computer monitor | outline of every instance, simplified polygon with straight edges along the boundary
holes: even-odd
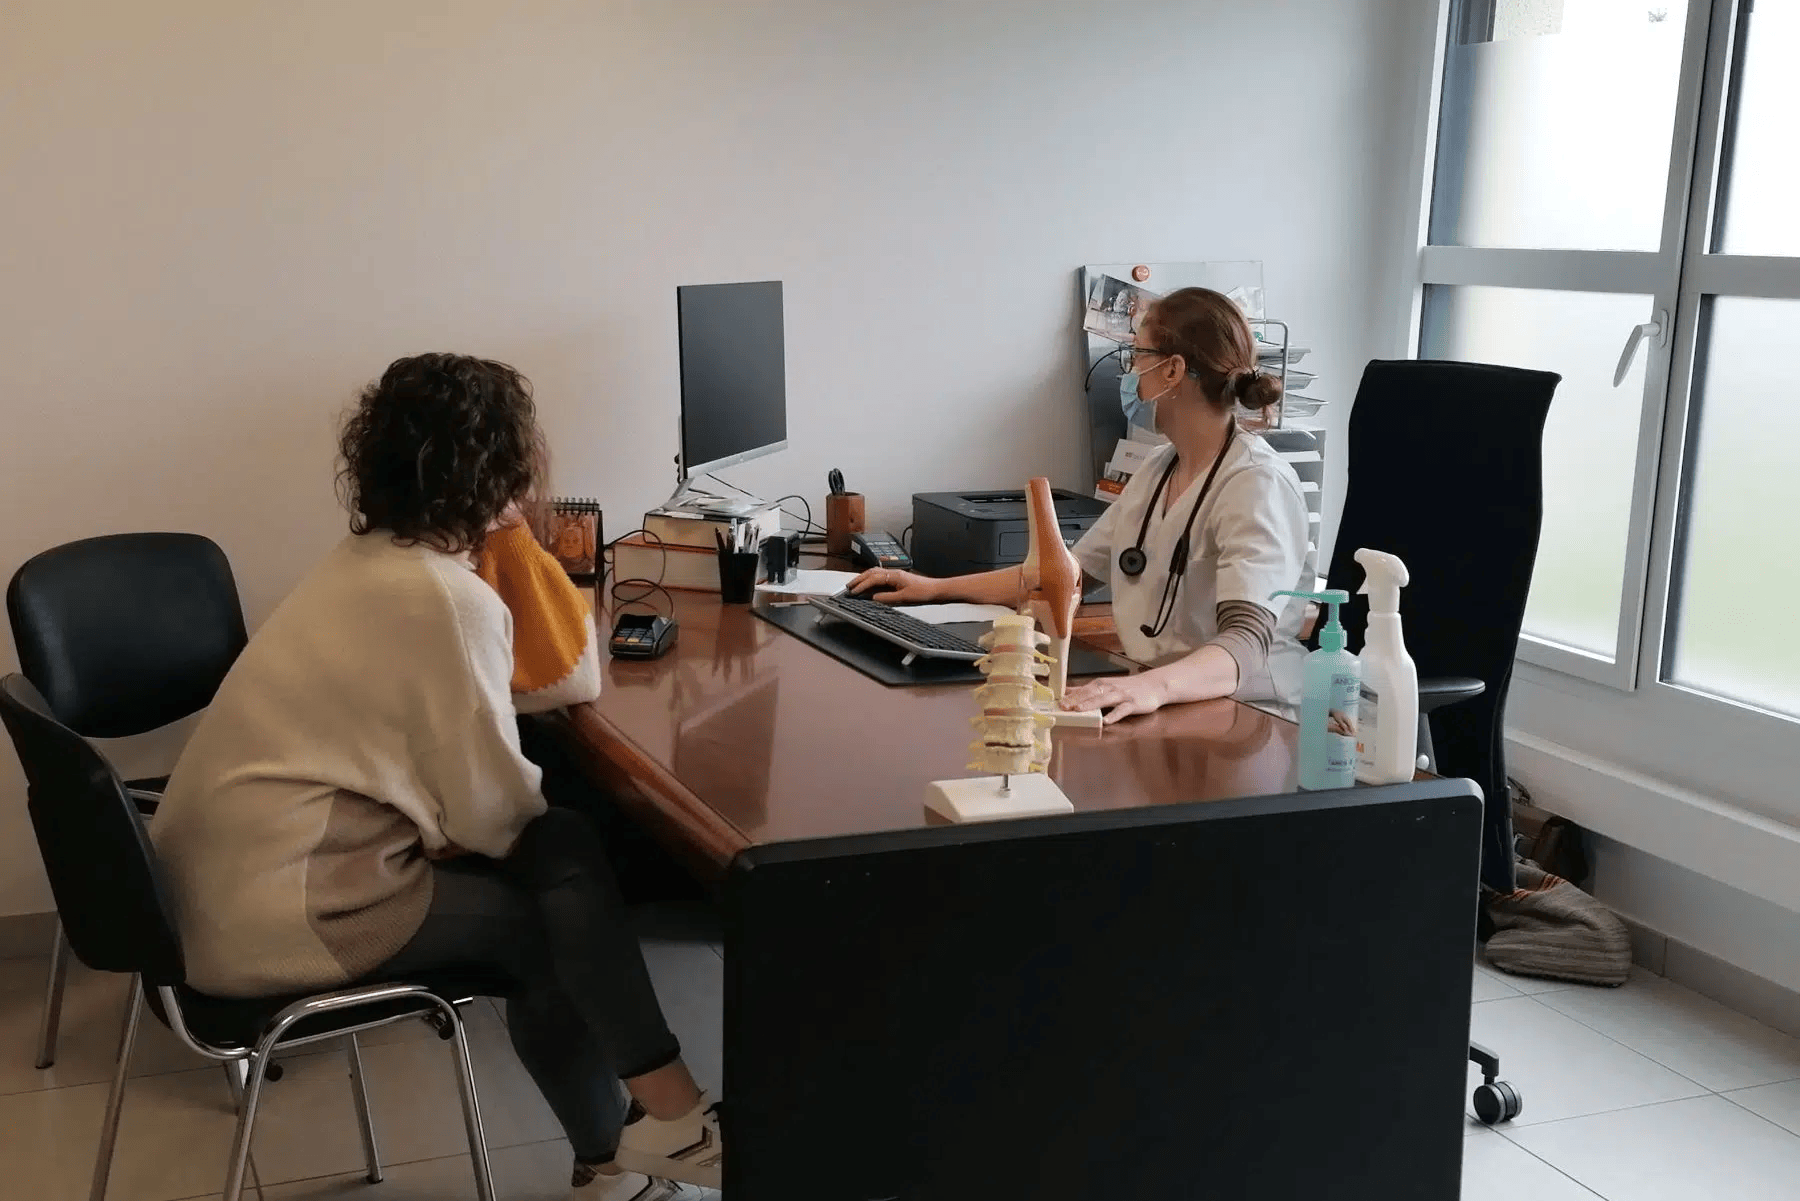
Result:
[[[681,468],[683,481],[785,449],[787,434],[786,415],[783,286],[780,281],[684,286],[677,288],[681,383]]]

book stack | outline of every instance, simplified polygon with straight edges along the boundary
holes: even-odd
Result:
[[[747,514],[728,516],[687,509],[662,509],[646,512],[641,529],[613,545],[613,581],[640,580],[686,590],[716,592],[720,590],[717,557],[718,537],[731,539],[733,526],[739,527],[743,544],[756,548],[764,538],[780,534],[782,514],[777,505],[766,505]]]

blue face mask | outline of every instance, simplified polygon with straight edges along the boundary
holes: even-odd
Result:
[[[1126,372],[1119,376],[1121,405],[1128,426],[1137,425],[1146,429],[1154,429],[1154,402],[1143,400],[1139,394],[1139,372]]]

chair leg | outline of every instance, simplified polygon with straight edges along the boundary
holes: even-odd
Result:
[[[247,1075],[247,1065],[245,1059],[226,1060],[220,1065],[226,1076],[233,1103],[234,1113],[241,1111],[244,1092],[244,1082]]]
[[[57,923],[51,952],[48,981],[42,1013],[37,1057],[35,1066],[39,1069],[46,1069],[54,1065],[70,946],[60,919]]]
[[[477,1201],[494,1201],[494,1192],[484,1131],[464,1023],[453,1005],[445,1001],[440,1003],[451,1024],[458,1071],[458,1078],[476,1184]]]
[[[357,1036],[353,1032],[346,1040],[353,1094],[363,1145],[367,1169],[366,1179],[372,1184],[381,1183],[383,1177],[370,1104],[367,1092],[360,1047]]]
[[[246,1060],[242,1059],[226,1060],[220,1065],[225,1073],[235,1112],[241,1112],[245,1091],[244,1086],[248,1069]],[[252,1186],[259,1200],[264,1196],[259,1174],[252,1154],[248,1158],[248,1170]]]
[[[244,1180],[249,1164],[252,1133],[269,1064],[273,1054],[274,1040],[265,1038],[250,1056],[240,1104],[236,1129],[228,1161],[228,1172],[222,1201],[242,1201]]]
[[[1417,753],[1426,759],[1425,770],[1436,773],[1435,749],[1429,715],[1421,710],[1418,715],[1418,736]]]
[[[115,1147],[129,1065],[134,1046],[142,1007],[143,987],[142,977],[134,974],[128,995],[114,1076],[103,1121],[89,1201],[105,1201],[112,1160]]]

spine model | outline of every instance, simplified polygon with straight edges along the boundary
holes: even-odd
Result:
[[[986,679],[974,692],[983,712],[970,721],[980,732],[978,740],[970,745],[974,756],[969,769],[1004,776],[1044,771],[1051,755],[1050,728],[1055,722],[1048,710],[1054,697],[1049,687],[1039,681],[1051,671],[1051,660],[1040,650],[1051,641],[1028,615],[1012,615],[996,619],[991,630],[978,641],[989,653],[975,663]]]

